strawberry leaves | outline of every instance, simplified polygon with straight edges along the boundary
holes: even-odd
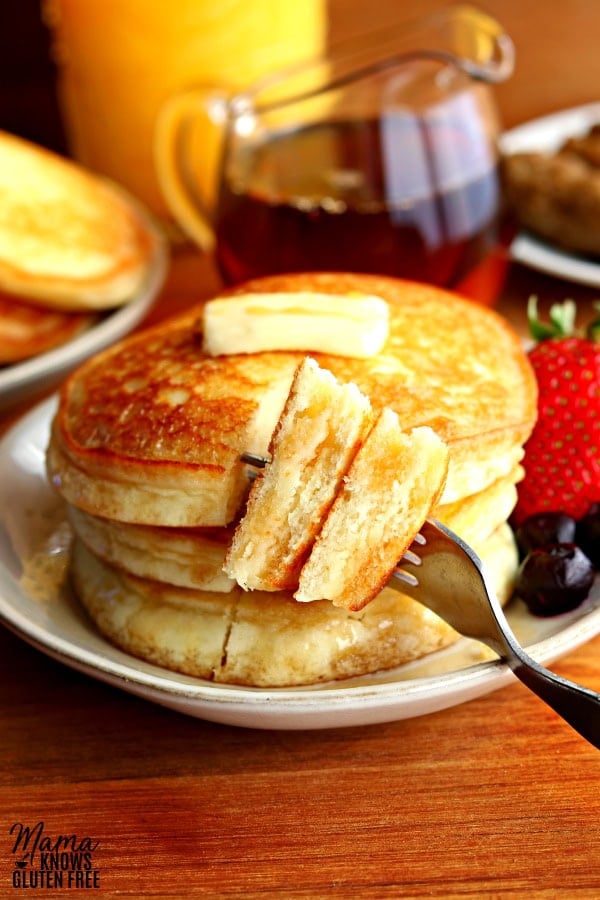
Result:
[[[532,295],[528,300],[527,315],[531,336],[537,342],[544,340],[572,335],[575,328],[576,306],[573,300],[567,300],[562,303],[553,304],[549,310],[549,323],[544,323],[539,319],[537,309],[538,296]]]

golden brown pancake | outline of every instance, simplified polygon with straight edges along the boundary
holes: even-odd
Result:
[[[433,510],[433,517],[443,523],[462,538],[467,544],[475,544],[484,540],[503,523],[508,520],[517,502],[517,484],[523,476],[523,470],[519,465],[510,475],[497,480],[482,491],[454,503],[439,505]]]
[[[229,524],[239,512],[247,491],[247,473],[239,458],[245,450],[265,455],[297,367],[304,354],[279,352],[209,358],[203,354],[196,326],[202,315],[201,304],[187,314],[146,333],[129,338],[80,367],[65,383],[53,428],[48,457],[49,474],[57,488],[69,502],[99,516],[144,524],[192,527]],[[314,360],[343,382],[353,381],[377,409],[388,406],[397,412],[403,429],[429,425],[449,446],[449,471],[441,503],[451,503],[480,491],[513,471],[536,416],[536,383],[517,334],[494,312],[439,289],[383,277],[328,273],[269,277],[240,287],[238,292],[311,290],[347,294],[379,295],[390,304],[390,336],[381,354],[364,361],[319,353]]]
[[[52,309],[88,311],[117,306],[131,299],[140,289],[147,274],[150,259],[154,252],[156,238],[145,217],[130,198],[114,185],[68,160],[13,135],[0,131],[0,289]]]
[[[85,330],[96,318],[90,314],[54,311],[38,307],[18,298],[0,292],[0,365],[10,364],[30,358],[67,342]]]
[[[327,601],[300,605],[287,592],[246,592],[236,587],[230,594],[188,590],[130,576],[99,560],[77,541],[73,549],[72,578],[77,595],[102,634],[122,650],[162,667],[215,682],[263,687],[282,687],[332,681],[394,668],[455,642],[458,636],[454,630],[421,604],[388,587],[359,613],[337,608]],[[517,554],[511,530],[505,524],[478,549],[502,603],[508,599],[517,565]]]

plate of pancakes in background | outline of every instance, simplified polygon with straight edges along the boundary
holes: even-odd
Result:
[[[521,227],[511,246],[511,255],[514,260],[544,273],[593,287],[600,287],[600,103],[592,103],[556,112],[522,124],[502,134],[498,145],[501,151],[506,200]]]
[[[66,381],[59,396],[46,400],[15,425],[0,444],[0,618],[15,633],[60,662],[125,691],[192,716],[243,727],[293,729],[350,726],[397,720],[448,708],[511,683],[514,677],[506,665],[480,644],[457,635],[424,606],[385,586],[367,605],[295,600],[289,565],[273,581],[243,589],[224,565],[260,480],[241,457],[246,451],[269,458],[307,353],[282,351],[210,357],[201,343],[203,303],[165,324],[131,337],[85,361]],[[536,660],[548,664],[600,632],[599,585],[577,610],[550,618],[534,618],[510,590],[518,559],[508,519],[515,501],[522,449],[535,419],[535,386],[518,336],[492,311],[435,288],[375,277],[324,273],[259,279],[227,295],[312,291],[352,297],[370,293],[384,299],[390,310],[389,335],[382,350],[368,360],[312,351],[316,401],[301,404],[299,440],[289,439],[285,466],[273,497],[284,498],[288,471],[301,472],[300,486],[325,433],[339,435],[341,408],[331,383],[352,384],[406,433],[431,426],[449,448],[448,476],[430,511],[474,547],[483,560],[516,635]],[[376,559],[385,533],[377,525],[379,507],[393,509],[386,483],[370,476],[368,489],[378,495],[365,520],[344,535],[347,566],[367,550]],[[278,507],[252,521],[249,546],[265,547],[283,537]],[[353,462],[341,481],[358,493]],[[363,454],[369,471],[369,432],[354,459]],[[370,475],[386,467],[376,454]],[[331,568],[341,565],[335,553],[330,554]],[[357,414],[352,399],[344,416]]]
[[[145,210],[122,189],[62,157],[5,132],[0,132],[0,409],[6,409],[59,382],[64,375],[86,357],[102,349],[132,330],[145,316],[161,287],[167,272],[167,244]]]

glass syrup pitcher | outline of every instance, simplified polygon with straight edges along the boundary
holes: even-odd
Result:
[[[496,149],[499,119],[491,88],[511,75],[514,61],[513,43],[496,21],[473,7],[462,4],[401,29],[372,34],[336,46],[324,57],[284,70],[237,94],[205,86],[192,88],[171,98],[162,110],[156,127],[155,160],[162,190],[177,223],[203,250],[214,252],[222,276],[228,284],[272,273],[327,270],[376,273],[452,286],[483,258],[495,243],[501,202]]]

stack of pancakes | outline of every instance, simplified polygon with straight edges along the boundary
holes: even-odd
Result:
[[[27,141],[0,130],[0,365],[15,363],[51,349],[77,335],[94,322],[96,312],[122,305],[134,297],[146,278],[156,239],[145,218],[128,197],[114,186],[70,161]]]
[[[128,339],[84,364],[64,384],[48,450],[49,477],[67,503],[75,535],[71,571],[75,591],[104,636],[125,650],[164,667],[219,682],[264,686],[306,684],[364,674],[400,665],[453,642],[457,635],[427,608],[386,587],[362,609],[342,608],[324,599],[300,604],[291,590],[244,590],[222,570],[238,521],[243,515],[252,478],[241,454],[268,456],[274,433],[304,353],[279,351],[209,358],[201,349],[202,306],[166,324]],[[536,383],[517,335],[494,313],[436,288],[374,276],[324,273],[269,277],[240,286],[234,293],[314,291],[351,296],[366,294],[382,297],[390,306],[390,336],[379,355],[359,360],[339,355],[309,354],[342,385],[353,383],[375,411],[392,410],[403,430],[430,428],[447,447],[447,475],[432,513],[473,546],[488,566],[501,600],[508,597],[518,558],[506,520],[515,504],[523,446],[533,426],[536,412]],[[348,532],[348,541],[364,550],[373,535]],[[259,545],[269,528],[269,522],[257,523],[255,539]]]

